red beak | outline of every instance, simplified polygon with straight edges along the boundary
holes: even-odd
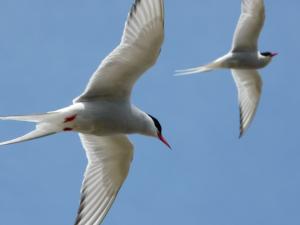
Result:
[[[172,149],[168,142],[167,141],[160,132],[159,134],[158,132],[158,137],[162,143],[163,142],[168,148]]]
[[[272,53],[271,56],[274,57],[278,55],[280,53]]]

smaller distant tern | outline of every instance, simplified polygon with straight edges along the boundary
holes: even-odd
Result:
[[[271,62],[272,58],[279,53],[265,52],[259,52],[257,46],[258,38],[263,26],[265,18],[264,0],[242,0],[242,10],[233,39],[232,48],[230,52],[207,65],[185,70],[178,70],[176,75],[185,75],[205,72],[217,69],[231,69],[238,91],[240,114],[240,137],[242,137],[244,133],[249,126],[254,117],[261,93],[262,85],[262,81],[257,70],[266,66]]]

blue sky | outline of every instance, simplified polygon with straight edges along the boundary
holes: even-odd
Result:
[[[263,94],[255,120],[243,139],[238,139],[239,117],[236,88],[228,70],[187,77],[173,77],[174,70],[196,66],[208,62],[229,50],[234,29],[240,13],[240,0],[223,1],[219,0],[165,0],[166,33],[161,55],[156,65],[139,80],[133,94],[133,102],[147,112],[156,116],[162,123],[165,135],[173,147],[173,152],[169,150],[157,140],[136,135],[131,138],[135,145],[135,157],[130,174],[109,214],[104,221],[103,225],[166,225],[198,224],[213,225],[299,225],[300,221],[300,158],[299,117],[300,113],[299,76],[300,2],[295,0],[283,1],[266,1],[267,19],[260,40],[260,49],[281,53],[269,66],[261,71],[264,82]],[[119,42],[128,10],[133,0],[59,0],[0,0],[0,85],[1,115],[22,114],[50,111],[70,104],[72,99],[82,92],[90,76],[99,63]],[[53,136],[26,143],[4,147],[0,150],[0,206],[1,224],[10,225],[56,225],[73,224],[79,201],[79,192],[86,159],[77,135],[69,133]],[[24,133],[33,128],[31,124],[2,121],[0,125],[1,141]]]

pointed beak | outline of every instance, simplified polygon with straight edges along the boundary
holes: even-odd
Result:
[[[274,57],[278,55],[280,53],[272,53],[271,56]]]
[[[163,136],[163,135],[159,133],[158,136],[158,137],[162,143],[163,142],[168,148],[172,149],[168,142],[167,141]]]

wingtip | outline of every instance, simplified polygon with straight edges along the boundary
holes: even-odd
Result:
[[[241,131],[239,135],[239,139],[241,140],[243,138],[244,134],[245,133]]]

